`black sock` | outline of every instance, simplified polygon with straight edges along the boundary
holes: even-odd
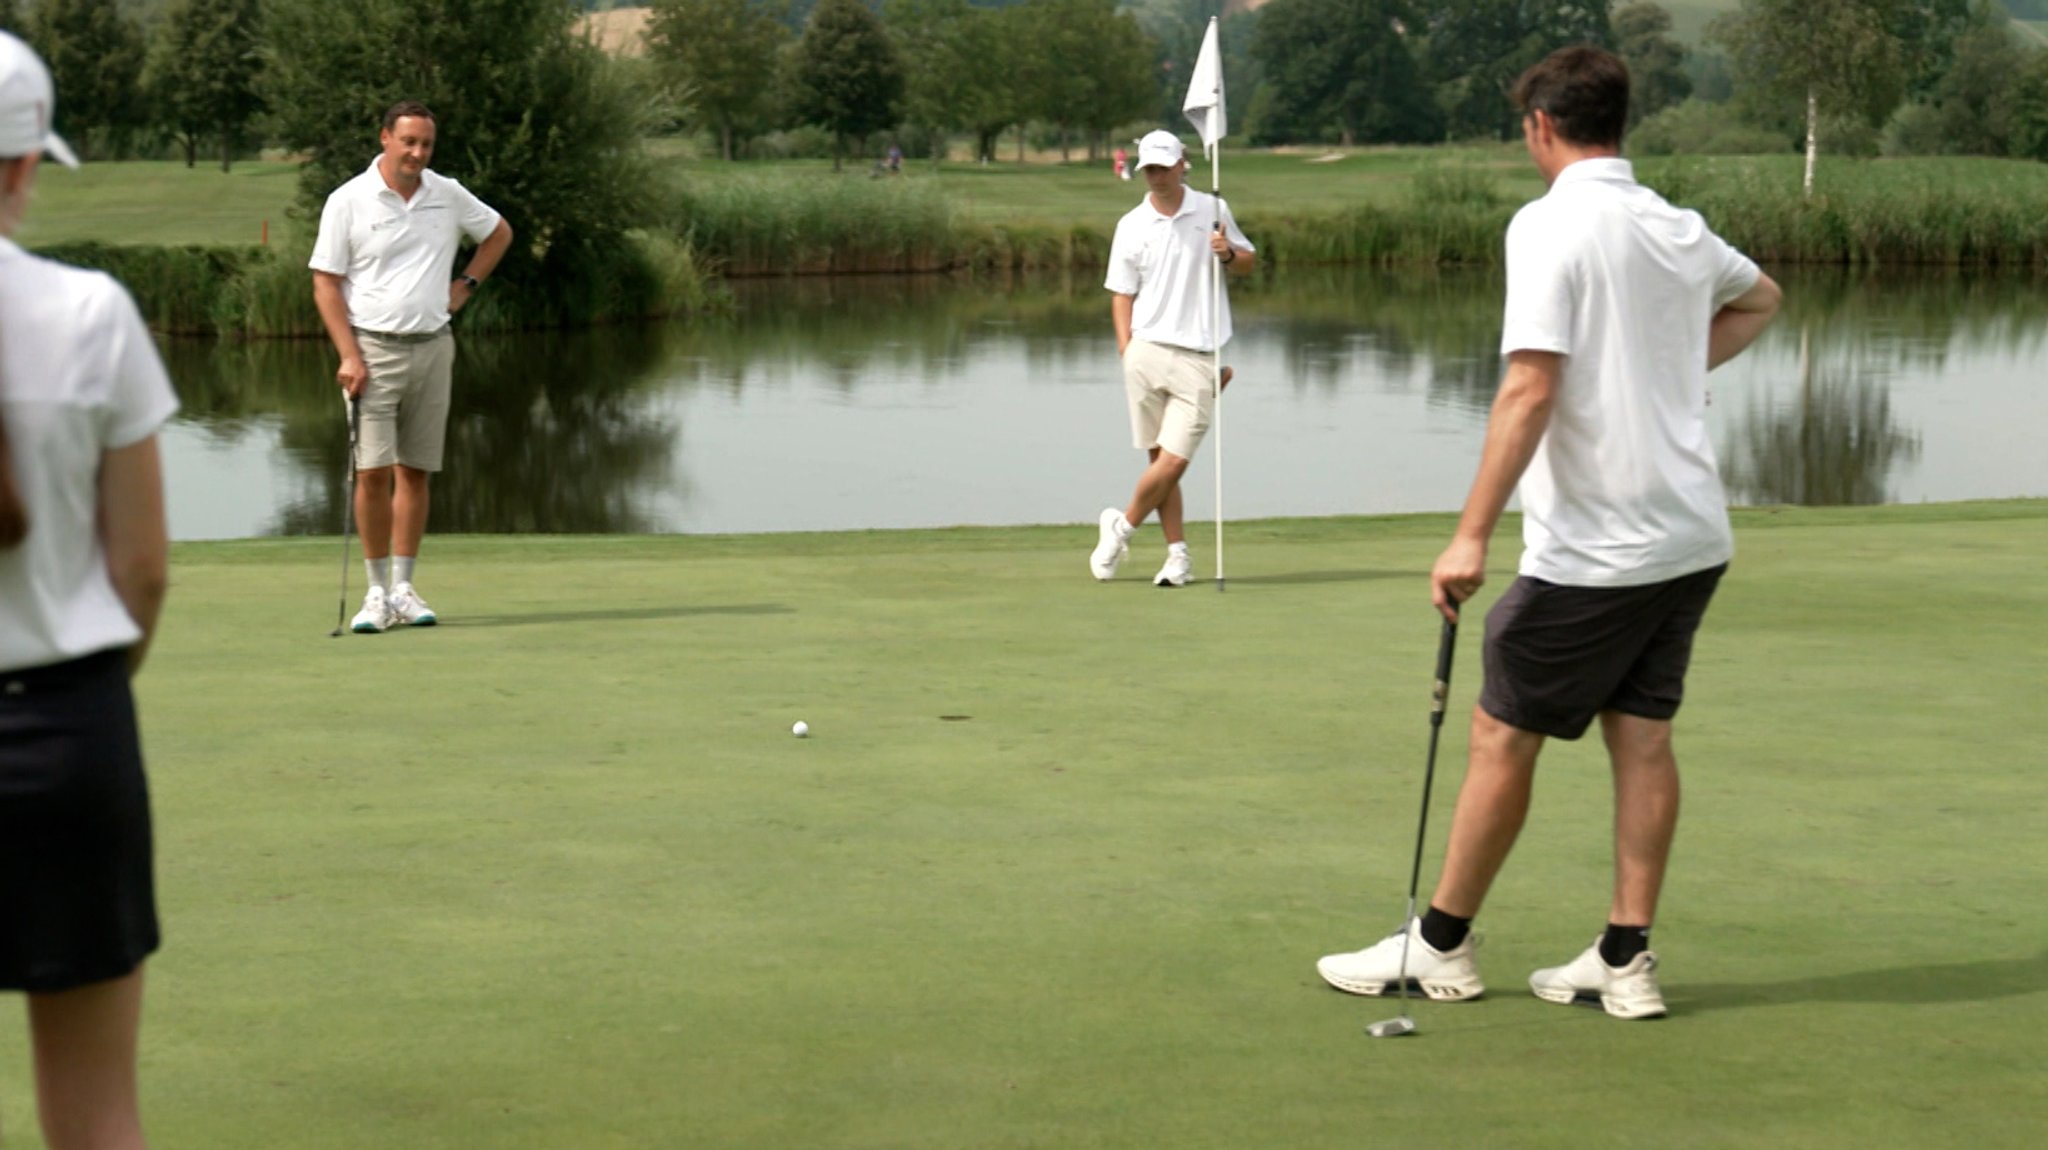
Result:
[[[1470,933],[1472,919],[1453,916],[1431,905],[1420,921],[1419,932],[1423,941],[1433,949],[1442,952],[1447,952],[1462,944]]]
[[[1639,955],[1649,949],[1650,927],[1609,923],[1598,945],[1601,960],[1612,968],[1625,967]]]

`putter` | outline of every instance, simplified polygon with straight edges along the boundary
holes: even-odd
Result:
[[[1398,981],[1400,988],[1401,1012],[1398,1017],[1373,1023],[1366,1028],[1367,1035],[1377,1038],[1405,1036],[1416,1033],[1417,1027],[1410,1013],[1410,997],[1406,967],[1413,928],[1421,862],[1439,737],[1445,709],[1457,629],[1456,619],[1443,620],[1430,715],[1430,733],[1421,808],[1405,916],[1402,923],[1403,939]],[[1453,602],[1454,611],[1462,610],[1462,604]]]
[[[336,625],[329,637],[340,637],[346,633],[346,604],[348,596],[349,543],[352,532],[353,500],[360,415],[358,400],[352,396],[348,399],[349,415],[348,457],[345,481],[344,531],[342,539],[340,588]]]

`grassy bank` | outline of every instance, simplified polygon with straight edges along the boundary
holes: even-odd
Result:
[[[472,325],[481,328],[583,323],[703,306],[707,271],[729,275],[1097,268],[1105,261],[1115,220],[1143,197],[1143,184],[1112,179],[1105,165],[910,163],[901,175],[877,179],[858,169],[835,175],[821,162],[729,165],[669,160],[675,187],[663,222],[636,240],[637,255],[615,262],[618,281],[561,288],[560,299],[521,301],[488,292]],[[1642,178],[1680,203],[1701,209],[1721,233],[1766,264],[2048,268],[2048,165],[1976,159],[1825,161],[1813,199],[1801,197],[1799,156],[1652,159],[1638,166]],[[227,175],[166,165],[116,164],[45,177],[23,242],[32,246],[108,244],[163,254],[109,256],[106,246],[57,248],[97,253],[138,291],[151,315],[208,316],[214,330],[306,335],[317,330],[297,268],[310,241],[301,227],[274,226],[267,249],[249,246],[268,220],[283,221],[291,189],[278,164]],[[1491,266],[1500,262],[1502,231],[1516,208],[1543,189],[1517,146],[1503,146],[1232,153],[1226,157],[1226,196],[1271,266],[1338,264]],[[176,246],[198,237],[207,246],[197,254]],[[1210,174],[1198,165],[1190,182],[1207,187]],[[214,278],[197,289],[190,281],[202,271]]]
[[[1362,944],[1397,920],[1412,847],[1436,628],[1421,581],[1451,525],[1445,516],[1235,524],[1228,594],[1089,580],[1084,528],[720,538],[436,538],[421,583],[449,622],[436,630],[333,640],[334,539],[178,546],[161,643],[139,686],[152,767],[167,947],[152,967],[142,1078],[153,1138],[164,1146],[247,1147],[1216,1147],[1635,1146],[1708,1147],[2016,1146],[2048,1120],[2037,1038],[2048,1021],[2048,953],[2032,907],[2044,880],[2034,693],[2048,675],[2048,596],[2022,573],[2048,564],[2048,504],[1742,513],[1738,561],[1701,635],[1680,746],[1691,790],[1658,940],[1673,1019],[1637,1026],[1534,1001],[1521,978],[1582,948],[1605,911],[1607,776],[1595,745],[1554,746],[1527,833],[1483,919],[1486,1001],[1418,1007],[1422,1038],[1378,1044],[1360,1030],[1392,1009],[1321,988],[1316,955]],[[34,1147],[21,1012],[0,1012],[0,1107],[11,1145]],[[1466,740],[1447,723],[1429,858],[1433,872]],[[1476,614],[1452,680],[1452,709],[1462,715],[1478,687]]]

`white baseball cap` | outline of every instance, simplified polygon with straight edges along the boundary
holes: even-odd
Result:
[[[56,101],[49,71],[36,53],[16,36],[0,30],[0,159],[45,153],[68,167],[78,167],[78,159],[63,139],[50,129]]]
[[[1139,168],[1154,166],[1172,167],[1184,159],[1184,148],[1180,140],[1170,132],[1163,130],[1154,130],[1139,140],[1138,163]]]

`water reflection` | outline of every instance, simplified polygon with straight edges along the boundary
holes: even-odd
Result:
[[[1884,503],[1890,500],[1888,480],[1896,465],[1920,459],[1921,436],[1899,428],[1882,375],[1856,363],[1825,369],[1816,366],[1809,326],[1800,332],[1800,381],[1797,401],[1776,406],[1765,397],[1752,395],[1732,437],[1734,448],[1723,478],[1735,502],[1748,504],[1843,505]]]
[[[733,316],[686,325],[463,340],[459,356],[446,471],[436,484],[435,530],[481,532],[743,531],[1080,521],[1127,489],[1136,456],[1129,449],[1105,295],[1092,273],[1044,279],[883,278],[741,282]],[[1879,280],[1827,274],[1787,276],[1788,314],[1752,353],[1714,375],[1710,420],[1733,498],[1742,503],[1852,503],[2048,494],[2048,467],[2027,431],[2048,425],[2048,330],[2035,321],[2048,290],[2041,280],[1947,276]],[[1312,270],[1253,282],[1234,293],[1239,335],[1229,355],[1241,378],[1224,405],[1233,517],[1454,510],[1469,483],[1498,377],[1499,281],[1485,274]],[[183,538],[338,531],[342,520],[344,431],[323,343],[223,343],[168,346],[185,409],[167,437],[174,533]],[[1191,487],[1190,519],[1208,515],[1206,476]]]
[[[650,486],[665,486],[678,431],[672,418],[646,410],[637,394],[662,364],[668,328],[652,327],[571,333],[538,333],[463,341],[459,349],[442,476],[436,478],[433,527],[442,532],[638,533],[657,529],[644,507]],[[259,534],[336,533],[342,528],[347,448],[329,348],[309,340],[173,344],[168,359],[185,407],[180,418],[201,427],[210,443],[229,445],[268,433],[304,473],[306,481],[278,504]]]

